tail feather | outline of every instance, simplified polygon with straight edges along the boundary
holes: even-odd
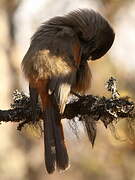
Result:
[[[54,172],[55,168],[56,155],[55,146],[54,136],[53,131],[53,127],[51,119],[51,109],[49,108],[47,108],[45,112],[47,113],[45,113],[44,128],[44,137],[45,153],[45,162],[47,171],[49,174]]]
[[[29,84],[29,90],[30,96],[30,100],[32,111],[32,121],[35,122],[36,122],[37,116],[36,108],[38,101],[38,93],[36,89],[34,88]]]
[[[45,162],[48,173],[52,173],[55,169],[55,163],[57,167],[57,168],[63,170],[64,170],[68,167],[69,161],[66,147],[64,143],[64,137],[63,132],[62,125],[60,121],[60,115],[56,107],[53,104],[49,107],[48,105],[45,110],[46,114],[44,126],[45,132],[45,138],[44,136],[45,142]]]
[[[56,153],[56,165],[58,169],[64,170],[68,168],[69,164],[69,160],[67,151],[66,146],[64,142],[63,128],[62,127],[60,116],[58,113],[59,112],[56,112],[52,114],[55,114],[55,116],[56,117],[52,118],[53,123],[54,137],[55,141]],[[56,107],[55,109],[52,110],[56,111]]]

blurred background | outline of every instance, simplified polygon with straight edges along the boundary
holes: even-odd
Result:
[[[97,10],[109,20],[113,27],[116,34],[115,41],[110,51],[103,58],[98,61],[90,62],[91,69],[93,74],[92,87],[90,93],[94,95],[109,96],[104,86],[107,79],[111,76],[117,77],[119,89],[121,96],[129,96],[135,101],[135,92],[135,31],[135,0],[62,0],[0,0],[0,109],[8,109],[12,100],[12,94],[15,89],[23,90],[28,95],[28,85],[23,76],[20,65],[23,57],[28,49],[31,37],[41,23],[56,15],[62,15],[72,10],[79,8],[91,8]],[[79,138],[76,137],[67,123],[65,123],[65,136],[71,163],[71,166],[69,170],[60,174],[56,172],[52,175],[48,175],[45,170],[44,163],[44,159],[43,138],[35,138],[28,136],[23,133],[16,130],[16,124],[6,124],[2,123],[0,126],[0,180],[58,180],[72,180],[76,179],[81,180],[135,180],[135,140],[134,136],[131,137],[126,120],[121,120],[116,127],[120,139],[114,138],[114,136],[108,128],[107,131],[99,121],[97,125],[98,132],[94,148],[92,148],[81,125],[78,125],[79,133]]]

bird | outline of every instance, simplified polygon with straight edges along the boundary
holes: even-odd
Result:
[[[92,77],[90,67],[88,63],[89,61],[93,61],[98,59],[105,55],[111,47],[115,38],[115,33],[109,22],[97,11],[90,9],[78,9],[61,16],[55,16],[43,23],[32,36],[30,46],[22,61],[22,69],[25,76],[29,83],[29,88],[33,122],[35,122],[37,117],[36,114],[36,106],[40,98],[41,101],[41,107],[43,115],[44,137],[44,145],[45,163],[46,169],[49,174],[53,173],[56,169],[62,171],[66,170],[69,166],[69,159],[64,137],[64,135],[61,118],[64,112],[67,101],[69,95],[75,93],[83,96],[91,86],[91,79]]]

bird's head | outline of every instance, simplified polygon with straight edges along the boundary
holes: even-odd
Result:
[[[51,19],[44,23],[34,35],[32,38],[32,44],[37,45],[41,49],[45,47],[46,48],[53,49],[53,53],[58,50],[56,49],[57,45],[59,44],[60,53],[64,45],[64,42],[68,41],[69,38],[71,40],[75,37],[73,36],[77,37],[81,47],[81,59],[82,61],[86,61],[90,59],[95,60],[100,58],[107,53],[107,52],[111,47],[113,43],[115,35],[113,30],[110,25],[105,18],[98,13],[92,10],[84,9],[80,9],[76,11],[73,11],[64,16],[57,16]],[[60,38],[62,39],[63,37],[63,41],[61,44],[61,48],[60,45]]]
[[[92,10],[84,9],[75,11],[69,13],[66,17],[68,23],[74,30],[77,34],[80,41],[81,46],[82,60],[86,61],[87,60],[92,59],[90,60],[95,60],[100,58],[105,55],[112,45],[115,37],[115,34],[112,28],[105,18],[98,13]]]

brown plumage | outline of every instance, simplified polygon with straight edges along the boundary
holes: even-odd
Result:
[[[65,145],[63,131],[61,121],[61,115],[64,111],[68,96],[72,92],[83,94],[89,89],[91,81],[91,72],[87,62],[89,59],[94,60],[99,58],[103,56],[110,48],[114,40],[114,33],[111,27],[107,21],[98,13],[92,10],[84,9],[82,10],[74,11],[64,16],[57,16],[44,23],[37,31],[33,36],[31,42],[30,47],[27,52],[22,62],[23,71],[25,75],[29,82],[30,90],[31,103],[33,111],[33,120],[36,120],[35,106],[36,106],[38,94],[40,96],[42,103],[42,110],[44,114],[44,123],[45,157],[45,162],[48,173],[52,173],[55,169],[55,165],[59,170],[64,170],[69,166],[69,161],[66,147]]]

